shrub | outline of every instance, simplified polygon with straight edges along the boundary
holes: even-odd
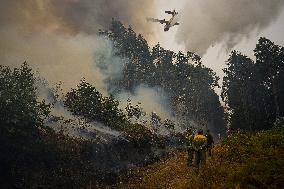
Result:
[[[231,137],[225,140],[214,148],[214,154],[213,158],[209,160],[207,165],[204,170],[201,171],[200,176],[200,183],[205,182],[206,185],[212,188],[233,188],[237,187],[244,188],[281,188],[284,183],[284,174],[283,170],[284,162],[284,157],[283,153],[284,145],[284,128],[279,127],[270,130],[262,131],[255,133],[249,133],[235,134]]]
[[[35,83],[36,79],[31,69],[25,61],[20,68],[15,68],[12,70],[8,67],[0,66],[0,126],[1,132],[9,133],[13,136],[16,132],[25,135],[31,134],[32,130],[37,126],[41,126],[43,124],[43,120],[49,113],[49,106],[44,101],[40,102],[37,99],[37,93]]]
[[[97,121],[102,123],[115,129],[121,130],[124,123],[125,125],[126,120],[125,116],[122,112],[118,107],[118,102],[112,96],[108,97],[103,97],[101,93],[97,91],[95,87],[83,80],[77,87],[77,89],[74,89],[66,94],[64,103],[68,110],[69,110],[75,115],[82,116],[91,121]]]

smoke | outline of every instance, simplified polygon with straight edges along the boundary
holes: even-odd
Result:
[[[151,88],[146,85],[142,84],[135,88],[134,93],[126,92],[119,93],[115,97],[119,100],[121,109],[125,108],[129,102],[128,100],[130,100],[131,105],[141,109],[142,113],[138,118],[133,117],[132,119],[130,116],[130,120],[135,123],[138,123],[143,125],[153,132],[155,132],[160,135],[169,135],[173,131],[177,133],[183,131],[179,124],[179,120],[174,117],[170,107],[170,101],[167,94],[163,89],[159,87]],[[165,126],[165,120],[171,120],[174,124],[174,128],[170,129]],[[161,119],[157,123],[153,119],[152,115],[157,116]]]
[[[72,113],[65,108],[62,98],[60,96],[56,96],[56,90],[50,86],[46,80],[39,78],[37,78],[36,82],[38,97],[39,102],[43,100],[47,103],[51,105],[50,111],[50,115],[46,121],[44,125],[53,129],[57,132],[63,132],[63,134],[67,135],[74,138],[80,138],[84,140],[95,140],[99,142],[107,143],[118,139],[126,140],[119,131],[114,130],[98,122],[88,122],[85,118],[78,116],[73,115]]]
[[[63,18],[64,23],[67,23],[69,26],[73,26],[73,31],[85,31],[86,33],[90,33],[97,32],[98,27],[107,27],[112,17],[119,19],[127,25],[132,24],[136,31],[143,33],[146,37],[154,33],[151,28],[145,21],[145,16],[151,14],[153,11],[153,2],[150,0],[115,0],[117,1],[109,0],[93,0],[75,1],[65,0],[63,1],[54,1],[54,12],[56,12],[59,17]]]
[[[28,34],[41,31],[48,32],[59,32],[71,34],[85,33],[90,34],[98,33],[98,29],[103,29],[109,26],[112,17],[120,20],[126,25],[131,24],[136,31],[143,33],[144,36],[149,36],[153,34],[153,30],[151,28],[145,21],[146,15],[152,14],[154,9],[152,0],[115,0],[117,1],[109,0],[62,0],[58,1],[50,0],[12,0],[14,1],[6,0],[2,0],[0,8],[0,22],[2,27],[8,27],[6,26],[16,25],[17,29]]]
[[[147,15],[153,15],[152,1],[148,0],[86,0],[82,1],[76,0],[63,0],[59,1],[49,0],[16,0],[12,1],[8,0],[2,0],[0,8],[0,64],[13,67],[17,67],[25,61],[35,70],[39,71],[39,75],[47,80],[50,86],[61,81],[63,92],[68,91],[76,86],[83,77],[88,82],[95,86],[104,96],[108,95],[108,80],[121,77],[123,66],[129,61],[115,56],[115,51],[112,44],[108,39],[97,36],[98,29],[105,29],[110,23],[112,17],[119,19],[125,24],[131,24],[135,31],[141,33],[149,39],[153,36],[153,31],[147,23],[145,19]],[[156,95],[160,92],[142,85],[136,88],[136,93],[131,95],[133,102],[138,101],[143,104],[143,109],[149,113],[154,111],[163,119],[171,117],[166,98],[164,95]],[[54,103],[51,112],[52,116],[76,120],[74,116],[64,108],[62,103],[59,101]],[[42,86],[38,84],[40,97],[48,102],[52,102],[51,98],[52,94],[48,86]],[[120,94],[116,97],[125,104],[130,94]],[[61,124],[52,123],[56,126]]]
[[[98,42],[100,43],[100,46],[96,46],[94,50],[94,57],[93,55],[94,60],[93,71],[94,75],[95,75],[99,76],[97,80],[99,79],[101,84],[99,90],[105,95],[107,95],[111,86],[110,87],[109,82],[110,80],[119,79],[121,78],[123,69],[125,65],[125,64],[129,63],[129,59],[119,57],[115,55],[116,50],[113,46],[113,42],[109,40],[106,38],[98,38]]]
[[[184,43],[187,50],[193,51],[203,55],[210,46],[219,43],[224,43],[225,48],[230,49],[236,45],[242,39],[250,36],[253,32],[260,31],[268,26],[276,19],[284,5],[284,0],[213,0],[205,0],[199,1],[193,0],[189,0],[182,11],[181,25],[179,27],[176,38],[179,43]]]
[[[153,11],[152,2],[149,0],[134,0],[130,1],[124,0],[86,0],[82,1],[76,0],[64,0],[60,1],[46,0],[28,0],[24,1],[20,0],[2,0],[0,8],[0,59],[1,65],[18,66],[25,61],[33,68],[38,70],[51,84],[61,81],[64,83],[63,87],[67,90],[75,86],[83,76],[89,82],[95,85],[104,92],[105,90],[104,78],[106,73],[102,73],[94,68],[94,51],[98,50],[102,47],[109,48],[108,41],[97,38],[96,34],[98,30],[107,28],[110,23],[112,17],[116,18],[127,24],[131,24],[135,30],[150,38],[154,35],[151,28],[144,20],[145,16]]]
[[[120,101],[120,105],[122,108],[127,106],[127,100],[130,99],[133,105],[137,104],[141,104],[139,105],[143,110],[143,111],[149,114],[152,112],[154,112],[161,117],[162,120],[173,117],[172,116],[172,114],[170,110],[169,104],[169,100],[165,92],[160,88],[151,88],[145,85],[138,85],[133,93],[126,92],[116,95],[116,98]]]
[[[84,77],[91,82],[96,81],[100,85],[101,85],[93,74],[90,68],[92,67],[93,61],[93,49],[98,45],[95,37],[93,37],[81,34],[72,37],[52,34],[38,34],[28,37],[23,37],[18,33],[13,30],[0,30],[0,58],[1,64],[12,66],[18,66],[25,61],[34,69],[39,71],[41,76],[43,77],[53,84],[57,82],[62,81],[66,90],[74,86]]]

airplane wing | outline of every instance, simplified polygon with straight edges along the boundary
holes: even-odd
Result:
[[[163,23],[167,24],[169,22],[165,20],[166,19],[161,20],[153,18],[147,18],[148,23],[149,21],[152,22],[160,22],[161,24],[165,24]]]

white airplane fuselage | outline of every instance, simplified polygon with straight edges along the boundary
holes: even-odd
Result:
[[[164,27],[164,31],[168,31],[170,27],[174,26],[178,21],[177,16],[177,14],[174,14],[172,17]]]

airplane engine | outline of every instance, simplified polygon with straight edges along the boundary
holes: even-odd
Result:
[[[167,26],[165,26],[164,29],[165,32],[169,30],[169,27]]]

